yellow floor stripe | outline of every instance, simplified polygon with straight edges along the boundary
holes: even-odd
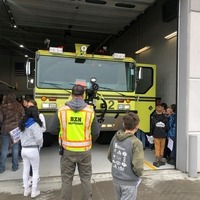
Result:
[[[144,165],[148,167],[153,170],[157,170],[157,168],[151,164],[146,161],[144,161]]]

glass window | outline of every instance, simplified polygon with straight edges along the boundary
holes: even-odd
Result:
[[[137,69],[137,79],[136,94],[144,94],[152,87],[153,83],[153,69],[149,67],[140,67],[138,68]]]
[[[40,56],[37,62],[37,86],[40,88],[54,88],[67,89],[71,89],[77,79],[82,80],[89,82],[92,77],[95,77],[99,86],[99,90],[105,90],[126,91],[133,91],[134,85],[134,72],[133,63],[129,63],[108,61],[91,60],[87,59],[84,63],[76,62],[74,58],[68,58],[44,56]]]

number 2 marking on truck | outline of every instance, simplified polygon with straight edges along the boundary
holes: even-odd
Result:
[[[111,109],[114,109],[114,102],[115,101],[111,100],[107,103],[109,103],[109,107],[107,108]]]

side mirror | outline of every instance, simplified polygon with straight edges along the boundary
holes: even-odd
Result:
[[[30,66],[30,61],[27,61],[26,64],[26,74],[27,76],[30,75],[31,71]]]
[[[138,76],[138,80],[141,80],[143,78],[142,73],[142,67],[139,68]]]
[[[33,87],[34,79],[29,76],[31,73],[31,61],[30,63],[29,58],[26,63],[26,70],[27,84],[27,89],[33,89]]]
[[[136,80],[135,87],[135,91],[137,95],[142,81],[143,75],[143,67],[137,67]]]

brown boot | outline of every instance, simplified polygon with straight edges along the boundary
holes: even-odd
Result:
[[[159,162],[160,166],[165,165],[165,161],[164,163],[163,158],[161,155],[159,158]]]
[[[156,167],[160,167],[159,159],[160,158],[156,157],[156,161],[154,162],[153,163],[154,166]]]

